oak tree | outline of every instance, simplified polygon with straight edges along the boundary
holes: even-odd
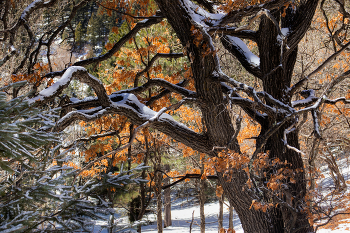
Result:
[[[307,0],[293,1],[285,0],[257,1],[158,0],[98,1],[108,15],[114,10],[123,15],[131,30],[116,41],[106,45],[108,51],[98,56],[75,62],[68,68],[54,71],[50,50],[57,36],[70,24],[77,10],[90,0],[73,1],[70,14],[39,37],[33,35],[31,22],[33,15],[41,9],[58,5],[58,0],[35,0],[14,17],[8,13],[13,11],[13,1],[2,1],[0,40],[8,50],[2,52],[0,65],[8,69],[14,78],[34,78],[32,86],[38,93],[27,101],[34,106],[42,106],[55,103],[73,79],[89,85],[95,91],[95,96],[83,99],[60,98],[61,116],[53,131],[62,131],[77,121],[90,122],[108,117],[124,119],[133,125],[129,139],[125,144],[87,163],[83,171],[123,150],[127,150],[141,133],[146,134],[146,128],[160,132],[192,150],[207,156],[224,192],[240,218],[243,228],[247,232],[313,232],[306,172],[298,135],[308,117],[312,123],[312,132],[315,138],[321,138],[319,110],[327,104],[334,106],[343,102],[343,112],[348,112],[349,98],[345,98],[346,90],[342,89],[336,99],[332,99],[334,90],[343,84],[350,74],[346,63],[341,73],[330,75],[330,80],[314,90],[309,83],[320,78],[320,73],[337,57],[347,58],[349,16],[347,2],[338,0]],[[326,3],[337,5],[342,18],[340,27],[329,26],[329,30],[334,46],[334,52],[326,57],[318,66],[311,70],[306,69],[299,75],[294,75],[298,58],[298,48],[306,33],[321,33],[309,30],[318,6]],[[119,61],[110,80],[107,84],[87,72],[86,66],[98,64],[122,53],[126,54],[126,61]],[[152,38],[145,36],[147,47],[128,49],[127,45],[133,43],[138,33],[158,24],[176,36],[177,41],[168,42],[162,34]],[[241,116],[245,117],[246,126],[253,121],[258,131],[254,138],[253,152],[243,149],[239,139],[242,122]],[[200,112],[199,128],[190,127],[176,120],[181,113],[175,113],[184,107]],[[163,75],[162,70],[166,63],[159,62],[165,59],[181,59],[184,68],[172,74]],[[242,78],[221,58],[223,53],[231,54],[246,71]],[[37,64],[42,48],[46,49],[47,72],[42,75],[33,75],[35,70],[42,69]],[[57,81],[40,91],[40,85],[57,76]],[[18,49],[20,37],[28,44],[26,49]],[[117,120],[114,124],[108,123],[113,128],[118,128],[121,121]],[[257,80],[255,85],[251,85],[251,78]],[[326,26],[332,23],[326,20]]]

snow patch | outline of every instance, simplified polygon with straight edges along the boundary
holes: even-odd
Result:
[[[152,110],[145,105],[140,102],[134,94],[128,93],[124,93],[120,94],[112,94],[111,93],[110,98],[112,101],[112,106],[115,108],[123,107],[135,111],[139,114],[139,117],[147,121],[153,119],[157,116],[158,112]],[[158,119],[160,121],[169,121],[174,124],[176,124],[182,127],[184,127],[190,130],[187,126],[174,120],[172,116],[166,113],[162,113]]]
[[[236,47],[243,53],[246,58],[246,59],[251,65],[255,67],[259,67],[260,65],[260,58],[251,52],[245,43],[240,39],[236,37],[232,36],[226,36],[231,44]]]
[[[39,94],[46,97],[51,96],[62,86],[67,85],[67,83],[69,83],[74,72],[81,70],[81,71],[85,71],[87,70],[83,67],[77,66],[71,66],[73,67],[69,67],[65,72],[62,77],[51,86],[41,91]]]
[[[49,87],[41,91],[40,91],[38,96],[28,100],[29,104],[31,104],[37,101],[41,101],[45,98],[43,97],[49,97],[54,95],[60,87],[67,85],[71,80],[73,73],[75,73],[77,71],[85,71],[87,70],[83,67],[77,66],[71,66],[73,67],[69,67],[65,72],[62,77]],[[97,79],[93,76],[91,75],[89,76],[95,79]]]
[[[27,7],[26,8],[23,12],[20,18],[23,20],[27,21],[28,15],[29,12],[33,10],[32,9],[36,7],[37,4],[41,4],[44,3],[44,0],[36,0],[34,1]]]
[[[281,34],[283,35],[278,35],[277,37],[277,41],[281,44],[284,38],[285,39],[290,33],[290,32],[289,28],[281,28]]]
[[[206,11],[196,4],[189,0],[185,0],[183,1],[183,5],[187,10],[187,11],[190,15],[193,21],[195,21],[197,24],[202,26],[203,27],[209,27],[204,23],[210,23],[213,25],[211,26],[216,26],[225,15],[226,14],[218,13],[216,14],[210,13]]]

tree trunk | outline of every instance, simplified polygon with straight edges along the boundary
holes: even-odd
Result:
[[[171,188],[168,188],[164,190],[164,228],[165,228],[172,225],[171,214]],[[167,163],[164,167],[165,172],[169,172],[170,171],[170,167]],[[167,176],[164,180],[164,185],[168,185],[170,182],[170,180]]]
[[[234,228],[233,221],[233,207],[230,203],[229,210],[229,229],[233,229]]]
[[[220,198],[219,196],[219,211],[218,222],[218,226],[219,232],[222,227],[223,229],[223,206],[224,196],[223,194]]]
[[[200,204],[200,231],[201,233],[205,233],[205,219],[204,206],[206,198],[205,193],[205,181],[204,179],[200,179],[200,190],[199,194]],[[201,173],[205,172],[204,171],[204,166],[202,162],[201,167]]]
[[[157,181],[155,190],[155,194],[157,199],[157,225],[158,233],[162,233],[163,232],[162,215],[162,198],[161,194],[162,178],[162,173],[158,172],[156,176],[157,177]]]

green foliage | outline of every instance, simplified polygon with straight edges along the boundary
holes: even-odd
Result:
[[[139,178],[133,178],[135,172],[147,168],[141,165],[127,173],[121,170],[117,176],[111,173],[83,180],[83,182],[73,182],[80,170],[71,166],[75,158],[71,156],[75,148],[64,151],[58,143],[62,135],[50,132],[50,128],[55,125],[54,121],[56,116],[53,110],[45,111],[30,106],[24,96],[9,100],[3,91],[9,88],[24,85],[25,82],[13,84],[0,89],[0,161],[1,165],[0,172],[0,232],[73,232],[77,231],[92,232],[96,219],[114,218],[114,210],[104,198],[99,196],[102,190],[114,188],[118,192],[125,189],[126,185],[133,183],[147,182]],[[116,221],[111,221],[107,228],[117,229]]]

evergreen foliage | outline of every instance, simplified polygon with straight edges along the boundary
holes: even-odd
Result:
[[[63,150],[58,143],[60,135],[49,131],[51,127],[55,125],[56,116],[52,110],[45,111],[29,106],[24,95],[8,101],[4,90],[26,84],[22,81],[0,89],[0,222],[0,232],[72,232],[80,230],[87,232],[93,231],[94,225],[94,220],[108,218],[114,220],[114,209],[110,208],[110,203],[99,196],[101,190],[113,188],[119,191],[124,190],[126,184],[145,182],[139,178],[133,178],[134,172],[147,168],[141,165],[127,173],[122,171],[117,175],[110,173],[88,179],[83,184],[77,184],[74,178],[80,170],[70,166],[71,157],[68,155],[75,149]],[[117,221],[109,221],[109,225],[104,227],[111,229],[116,229]]]

